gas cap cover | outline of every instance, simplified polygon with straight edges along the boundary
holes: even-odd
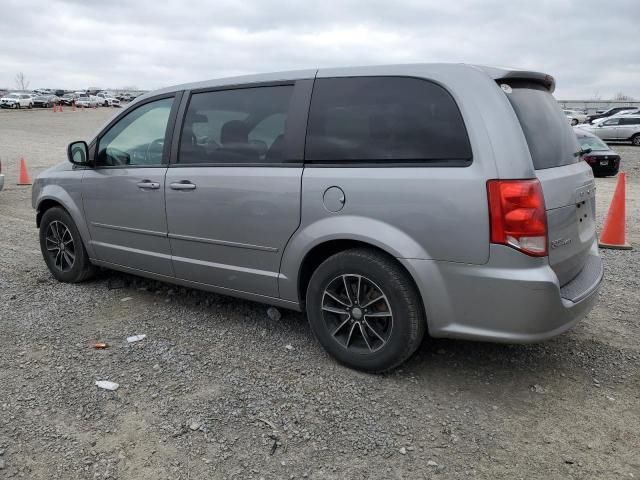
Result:
[[[324,193],[323,198],[324,205],[327,210],[331,212],[336,212],[340,211],[344,207],[346,199],[344,191],[340,188],[336,186],[332,186],[327,189]]]

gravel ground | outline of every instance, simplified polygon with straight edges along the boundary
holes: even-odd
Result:
[[[622,154],[627,178],[628,235],[635,251],[603,251],[607,278],[597,307],[573,330],[544,344],[515,346],[429,339],[409,362],[391,374],[373,376],[340,367],[316,344],[302,315],[286,311],[278,322],[267,315],[265,306],[106,271],[96,279],[76,286],[54,282],[41,259],[28,187],[15,187],[19,157],[24,155],[32,175],[64,159],[67,142],[88,137],[115,112],[105,109],[57,114],[47,111],[0,112],[0,155],[7,178],[0,200],[0,478],[63,479],[269,479],[576,478],[640,478],[640,316],[638,299],[640,255],[640,147],[614,146]],[[611,198],[616,178],[597,179],[599,225]],[[93,384],[97,379],[119,382],[118,391],[100,390]],[[146,339],[128,345],[126,336],[146,333]],[[103,351],[90,348],[94,341],[107,342],[111,347]]]

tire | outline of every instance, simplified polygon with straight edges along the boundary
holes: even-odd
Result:
[[[33,108],[33,104],[31,103],[29,103],[28,108],[28,109],[32,109]]]
[[[631,140],[633,145],[636,146],[640,146],[640,134],[635,134],[632,138]]]
[[[571,124],[573,126],[579,125],[577,124],[579,123],[577,119],[573,118],[575,119],[572,119]]]
[[[19,102],[16,103],[14,108],[16,109],[20,109],[21,108]]]
[[[394,259],[370,249],[358,248],[337,253],[323,262],[312,275],[307,291],[306,302],[307,314],[311,328],[321,345],[338,361],[354,369],[375,373],[390,370],[407,360],[418,348],[425,334],[426,321],[420,296],[411,278]],[[351,292],[347,297],[347,285]]]
[[[103,104],[104,107],[108,107],[109,106],[108,102],[105,101]]]
[[[68,283],[76,283],[81,282],[89,278],[94,274],[95,268],[90,261],[77,228],[70,215],[63,209],[59,207],[53,207],[46,211],[41,219],[39,236],[42,255],[50,271],[58,281]],[[62,250],[62,255],[60,255],[60,238],[65,242],[65,246]]]

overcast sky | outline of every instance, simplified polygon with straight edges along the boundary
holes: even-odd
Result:
[[[522,67],[551,73],[557,80],[556,98],[610,98],[619,91],[640,99],[640,0],[344,0],[288,0],[284,1],[262,0],[0,0],[0,87],[15,88],[15,73],[23,71],[32,88],[136,87],[153,89],[173,84],[233,75],[329,66],[446,61]]]

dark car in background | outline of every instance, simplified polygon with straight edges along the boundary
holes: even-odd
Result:
[[[586,131],[576,128],[575,130],[578,142],[583,150],[591,151],[582,157],[591,167],[595,177],[609,176],[613,176],[618,173],[621,159],[619,155],[613,150],[608,147],[599,137]]]
[[[592,123],[593,121],[598,119],[612,116],[624,111],[633,110],[637,107],[632,107],[626,106],[628,107],[614,107],[607,110],[601,113],[595,113],[597,114],[587,116],[585,123]]]
[[[68,93],[63,95],[60,100],[61,104],[70,106],[77,100],[78,96],[78,95],[72,93]]]
[[[60,102],[60,100],[57,96],[53,95],[39,95],[34,98],[33,103],[33,107],[39,107],[48,108],[52,107]]]

